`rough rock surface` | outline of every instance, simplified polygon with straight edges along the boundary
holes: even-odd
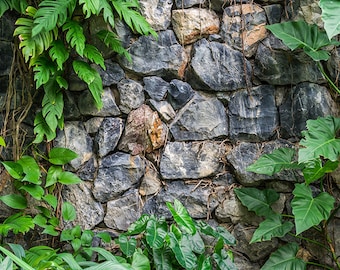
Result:
[[[194,95],[194,91],[191,86],[187,83],[180,80],[175,79],[170,82],[170,88],[168,92],[168,100],[172,106],[175,110],[182,108],[193,96]]]
[[[144,95],[143,86],[139,83],[131,79],[123,79],[117,84],[117,88],[119,92],[120,101],[119,104],[120,111],[126,114],[130,113],[130,111],[136,109],[142,105],[144,103],[145,99]]]
[[[139,0],[140,7],[142,15],[144,16],[147,21],[155,31],[157,31],[166,30],[169,26],[171,22],[171,10],[173,3],[173,1],[169,0]]]
[[[144,89],[150,97],[151,98],[157,101],[160,101],[164,99],[166,95],[170,88],[170,83],[157,76],[152,76],[148,77],[144,77],[143,79],[144,85]]]
[[[125,75],[124,70],[120,67],[118,63],[116,63],[111,60],[105,60],[106,71],[101,68],[97,66],[95,66],[96,69],[99,73],[102,79],[103,85],[104,87],[109,86],[116,84],[121,80],[123,79]]]
[[[204,4],[205,0],[175,0],[176,7],[179,9],[193,7],[191,6],[202,4]]]
[[[140,185],[139,190],[139,194],[142,196],[149,196],[159,192],[160,191],[162,187],[162,183],[160,179],[160,176],[158,172],[156,167],[149,161],[147,161],[146,164],[145,172]]]
[[[174,119],[176,115],[176,113],[171,105],[166,101],[161,101],[149,100],[150,107],[156,111],[157,111],[160,116],[161,119],[167,123]]]

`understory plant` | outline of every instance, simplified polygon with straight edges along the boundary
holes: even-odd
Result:
[[[308,241],[308,238],[301,237],[302,233],[313,227],[324,233],[328,247],[318,243],[329,252],[337,268],[340,269],[340,262],[327,231],[327,225],[338,210],[339,206],[335,207],[335,198],[324,189],[324,180],[327,174],[339,168],[340,152],[340,140],[339,136],[340,126],[340,118],[330,116],[321,118],[307,121],[307,130],[303,131],[300,146],[297,150],[290,148],[278,148],[271,153],[262,155],[255,163],[247,167],[247,171],[272,176],[283,170],[298,170],[303,173],[304,183],[296,183],[292,192],[293,196],[291,203],[292,211],[291,215],[280,214],[273,211],[271,205],[279,199],[279,194],[274,189],[261,189],[247,187],[235,189],[235,193],[243,205],[265,219],[254,232],[250,243],[266,241],[276,237],[284,237],[287,233]],[[281,247],[273,253],[261,269],[265,270],[274,269],[306,269],[306,264],[312,264],[329,269],[333,268],[313,262],[305,261],[298,256],[299,245],[293,242]],[[312,189],[312,184],[318,184],[319,190]]]

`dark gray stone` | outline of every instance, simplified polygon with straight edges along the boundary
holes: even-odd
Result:
[[[124,128],[124,120],[120,118],[105,118],[102,122],[97,134],[95,138],[96,147],[98,148],[98,153],[99,157],[102,157],[113,151],[114,151],[123,132]]]
[[[232,94],[230,98],[228,114],[230,123],[230,136],[232,140],[261,141],[269,140],[275,134],[278,127],[278,114],[275,102],[275,89],[273,86],[265,85],[260,85],[262,86],[254,87],[249,90],[241,90]]]
[[[70,120],[79,119],[81,114],[77,106],[76,97],[69,91],[65,91],[64,96],[64,119],[66,120]]]
[[[285,99],[279,109],[281,124],[280,123],[281,128],[280,133],[283,138],[288,138],[292,137],[301,138],[301,131],[306,129],[306,121],[309,119],[315,119],[319,117],[324,117],[328,115],[337,115],[337,106],[331,96],[327,88],[313,83],[304,82],[297,85],[287,92],[285,96]]]
[[[333,82],[338,82],[338,77],[340,73],[340,48],[336,48],[331,52],[331,56],[327,62],[327,69]],[[337,83],[338,85],[340,84],[338,83]]]
[[[283,45],[283,43],[272,35],[271,35],[259,44],[254,63],[254,75],[258,77],[261,80],[273,85],[288,85],[295,84],[306,81],[317,83],[321,83],[325,81],[315,62],[308,56],[304,52],[296,50],[297,51],[292,51]]]
[[[93,143],[91,138],[86,131],[84,126],[82,122],[78,121],[68,121],[70,122],[65,122],[63,130],[59,130],[56,138],[54,142],[55,146],[68,148],[72,150],[78,154],[77,158],[70,161],[70,165],[75,169],[78,169],[86,162],[92,157],[93,153],[92,154]]]
[[[99,116],[105,117],[108,116],[117,116],[121,114],[121,113],[116,103],[114,95],[109,87],[105,88],[104,87],[104,91],[101,97],[102,98],[103,106],[100,110],[98,110],[95,104],[92,94],[88,90],[83,92],[80,96],[79,99],[78,103],[78,107],[82,115]]]
[[[161,176],[165,179],[197,179],[211,176],[217,174],[221,166],[220,160],[224,154],[224,145],[220,143],[216,143],[208,141],[192,143],[192,142],[187,143],[181,142],[170,142],[166,144],[160,163],[160,170]]]
[[[152,99],[158,101],[164,100],[165,97],[167,93],[170,89],[170,84],[162,79],[162,78],[156,76],[152,76],[150,77],[144,77],[143,79],[144,85],[145,83],[144,89],[150,97]]]
[[[170,130],[173,136],[176,141],[204,140],[209,139],[226,137],[228,134],[228,123],[225,109],[222,103],[216,98],[207,97],[199,95],[196,95],[187,105],[178,112],[178,117],[170,124]]]
[[[104,119],[104,117],[93,117],[91,118],[85,122],[84,123],[85,128],[86,130],[89,134],[93,134],[97,133]]]
[[[96,69],[99,73],[102,79],[103,85],[103,87],[110,86],[116,84],[125,77],[125,75],[124,70],[120,67],[118,63],[116,63],[111,60],[105,60],[105,62],[106,70],[104,70],[98,66],[96,66]]]
[[[176,115],[176,113],[171,105],[166,101],[156,101],[151,99],[147,102],[150,104],[151,108],[157,111],[163,121],[167,122],[167,123],[174,119]]]
[[[171,22],[171,10],[173,5],[173,1],[171,0],[139,0],[140,7],[141,13],[150,25],[155,31],[159,31],[166,30],[169,26]]]
[[[200,5],[205,3],[207,1],[203,0],[175,0],[175,2],[177,9],[187,8],[192,7],[196,5]]]
[[[76,208],[76,212],[77,216],[75,220],[71,222],[75,225],[79,225],[85,230],[92,229],[101,222],[103,221],[105,213],[101,203],[95,201],[91,192],[91,184],[88,182],[83,182],[76,185],[64,185],[63,187],[62,196],[64,201],[69,202]]]
[[[8,13],[6,14],[4,14],[0,19],[0,36],[1,44],[3,41],[7,41],[12,42],[13,40],[13,33],[15,29],[15,22],[17,18],[16,18]]]
[[[184,76],[184,72],[187,62],[187,58],[183,47],[176,41],[176,37],[173,31],[169,30],[159,32],[157,42],[152,36],[141,36],[138,40],[131,44],[129,51],[132,59],[132,62],[120,57],[120,62],[123,68],[142,76],[158,76],[171,79],[176,78],[181,78]]]
[[[246,171],[247,167],[255,162],[261,155],[270,153],[274,151],[275,149],[285,147],[291,148],[295,146],[294,145],[284,140],[276,140],[271,142],[263,143],[252,143],[242,142],[235,146],[227,155],[227,159],[233,168],[235,175],[240,183],[245,186],[256,186],[260,185],[264,181],[273,180],[277,180],[293,182],[298,182],[304,180],[300,172],[292,170],[286,170],[272,176],[257,174],[250,172]]]
[[[0,46],[0,56],[1,54],[0,61],[0,76],[9,75],[12,63],[13,57],[12,43],[7,41],[1,41]]]
[[[245,59],[241,52],[232,49],[224,44],[213,42],[209,42],[205,39],[202,39],[193,45],[193,55],[188,72],[187,78],[192,87],[196,89],[219,91],[232,91],[252,85],[250,83],[252,69],[249,61]]]
[[[145,164],[143,160],[140,156],[132,156],[128,154],[120,152],[118,152],[111,155],[105,157],[100,161],[99,166],[98,173],[97,177],[94,182],[93,194],[96,199],[101,202],[106,202],[110,200],[115,199],[124,192],[135,186],[139,181],[144,173],[145,169]]]
[[[194,92],[192,88],[188,83],[175,79],[170,82],[170,88],[168,92],[169,93],[168,98],[168,100],[172,106],[175,110],[182,108],[193,96]]]
[[[269,24],[273,24],[278,23],[281,21],[282,11],[282,6],[279,4],[273,4],[271,5],[267,5],[263,6],[263,8],[265,11],[267,18]]]
[[[94,180],[96,176],[98,165],[96,158],[92,157],[77,171],[77,174],[82,180],[87,181],[94,181]]]
[[[130,111],[136,109],[141,106],[144,102],[145,101],[143,89],[143,86],[139,83],[131,79],[123,79],[117,84],[117,88],[119,92],[120,102],[119,107],[122,112],[126,114],[130,113]]]

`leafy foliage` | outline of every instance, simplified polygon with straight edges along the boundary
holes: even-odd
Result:
[[[28,5],[27,1],[25,0],[4,0],[0,1],[0,17],[2,17],[4,13],[8,10],[15,10],[19,12],[20,13],[24,13],[26,8]]]
[[[333,39],[332,38],[340,33],[340,23],[339,19],[340,5],[340,1],[338,0],[331,1],[325,0],[320,0],[319,3],[320,6],[322,11],[322,19],[324,22],[324,27],[328,36],[329,39]]]

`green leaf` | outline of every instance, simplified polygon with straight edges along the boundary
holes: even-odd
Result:
[[[1,135],[0,138],[0,146],[2,146],[6,147],[6,143],[3,137]]]
[[[110,234],[107,232],[100,232],[96,234],[96,238],[97,237],[99,238],[106,243],[110,243],[112,239],[111,238]]]
[[[91,62],[93,62],[98,65],[102,67],[102,69],[106,69],[103,56],[102,55],[98,49],[94,46],[86,43],[84,51],[84,56],[88,58]]]
[[[58,256],[60,258],[67,263],[70,268],[68,269],[77,270],[81,270],[84,268],[80,267],[80,266],[77,262],[72,255],[73,254],[67,253],[59,253]]]
[[[282,219],[281,215],[272,215],[267,218],[262,222],[261,222],[259,226],[254,233],[252,238],[250,242],[250,244],[252,243],[271,240],[274,237],[282,237],[288,233],[295,226],[289,221],[282,223]]]
[[[54,195],[48,194],[44,196],[43,199],[44,200],[55,210],[57,206],[58,202],[57,198]]]
[[[18,213],[8,217],[3,223],[4,225],[8,225],[10,229],[11,230],[12,230],[14,234],[22,233],[24,234],[28,232],[29,231],[34,229],[34,223],[32,217],[27,215],[23,215],[22,213]]]
[[[186,237],[188,241],[191,245],[191,249],[197,254],[203,254],[205,251],[205,244],[202,238],[198,232],[197,231],[194,235],[186,234],[183,236]]]
[[[28,5],[26,0],[4,0],[0,1],[0,17],[2,17],[5,12],[9,10],[13,10],[13,9],[19,12],[20,13],[24,14],[25,10]]]
[[[84,251],[87,252],[96,252],[102,256],[105,260],[110,261],[117,263],[119,263],[116,257],[110,252],[102,248],[98,247],[92,247],[88,248],[84,248]]]
[[[198,263],[197,270],[211,270],[212,268],[210,257],[205,257],[205,255],[203,254],[201,254],[198,259]]]
[[[34,75],[34,79],[36,82],[36,88],[38,88],[42,85],[46,84],[55,73],[56,71],[56,67],[54,63],[48,58],[43,55],[38,56],[38,57],[31,60],[31,65],[35,67],[33,67]]]
[[[340,1],[338,0],[328,1],[330,0],[320,0],[319,2],[320,8],[321,6],[322,13],[321,17],[324,22],[324,27],[325,29],[329,39],[333,39],[332,38],[340,33],[340,23],[339,19],[340,9]]]
[[[316,159],[306,163],[304,170],[303,168],[303,173],[305,181],[306,181],[307,185],[321,178],[327,173],[334,172],[332,171],[336,170],[339,165],[339,161],[335,161],[335,162],[329,160],[328,159],[324,165],[322,165],[322,161],[320,159]]]
[[[56,76],[56,81],[58,84],[60,89],[61,88],[68,89],[68,83],[64,78],[60,76]]]
[[[271,207],[272,204],[279,199],[279,194],[274,190],[270,189],[260,190],[256,188],[238,188],[233,190],[237,196],[240,200],[243,205],[247,207],[249,211],[253,211],[259,216],[269,217],[274,213]]]
[[[25,257],[25,251],[23,247],[19,244],[7,243],[7,245],[11,248],[13,252],[18,258],[23,259],[21,258]]]
[[[139,234],[145,231],[147,224],[149,220],[152,216],[148,216],[150,215],[143,214],[139,219],[131,224],[128,229],[126,234],[128,235],[132,235]]]
[[[136,251],[137,241],[135,238],[128,238],[128,237],[124,235],[120,235],[118,239],[118,242],[121,250],[127,257],[131,257],[134,253]]]
[[[237,270],[236,266],[234,264],[229,256],[228,252],[227,252],[223,249],[222,248],[221,253],[222,254],[214,253],[213,256],[212,256],[217,265],[218,265],[219,269],[228,270]]]
[[[303,184],[296,184],[293,193],[294,197],[291,204],[293,213],[295,218],[296,233],[297,235],[310,228],[315,225],[317,225],[323,220],[327,220],[334,205],[335,200],[332,196],[325,192],[321,192],[317,197],[313,198],[312,191],[310,187]]]
[[[259,174],[263,174],[271,176],[279,172],[284,169],[291,169],[298,168],[297,163],[293,161],[293,159],[295,154],[295,150],[291,148],[280,148],[275,150],[271,153],[262,155],[255,163],[247,167],[247,171],[253,172]]]
[[[59,166],[51,166],[48,171],[46,178],[45,188],[46,188],[53,185],[58,182],[58,178],[59,179],[61,174],[63,171],[61,167]]]
[[[26,199],[22,196],[17,194],[10,194],[6,195],[0,196],[0,200],[8,206],[15,209],[23,209],[27,208],[27,203]]]
[[[98,265],[86,268],[86,270],[106,270],[110,269],[119,270],[133,270],[133,269],[130,265],[112,261],[105,261],[105,262],[98,264]]]
[[[29,185],[24,185],[19,188],[19,190],[23,190],[30,194],[33,198],[37,200],[41,200],[44,194],[44,190],[41,186],[33,184],[27,184]]]
[[[164,243],[165,238],[167,234],[167,223],[164,221],[157,221],[155,217],[151,217],[147,223],[145,237],[146,235],[146,240],[149,245],[153,248],[158,249],[162,247]]]
[[[72,247],[75,252],[79,251],[79,250],[81,247],[81,239],[77,238],[73,239],[72,238],[71,245]]]
[[[55,40],[51,45],[51,47],[49,51],[49,55],[52,60],[56,62],[59,70],[63,70],[63,65],[67,60],[69,57],[69,53],[67,49],[65,48],[64,43],[60,40]]]
[[[156,270],[171,270],[173,269],[172,264],[172,254],[171,249],[168,248],[168,247],[164,247],[160,249],[152,249],[152,253],[154,264],[156,268]]]
[[[174,207],[170,202],[166,202],[166,204],[172,215],[176,223],[180,226],[184,227],[190,234],[194,234],[196,233],[196,229],[194,221],[193,221],[188,212],[181,202],[175,198],[174,203]]]
[[[23,169],[23,171],[25,175],[23,179],[20,181],[26,181],[35,184],[41,184],[40,176],[41,176],[40,170],[39,166],[34,158],[30,156],[23,156],[16,162],[21,165]]]
[[[62,31],[67,31],[66,36],[66,41],[70,44],[72,48],[75,48],[76,52],[81,56],[83,56],[83,54],[85,47],[86,38],[83,32],[83,29],[81,25],[77,22],[72,20],[68,20],[62,27]]]
[[[65,221],[72,221],[76,219],[76,211],[73,205],[68,202],[64,202],[62,206],[62,216]]]
[[[56,136],[56,131],[51,129],[47,123],[46,122],[41,112],[37,114],[34,121],[34,134],[36,134],[36,137],[34,141],[32,142],[37,144],[42,142],[45,136],[46,136],[47,141],[52,141]]]
[[[10,259],[11,258],[7,256],[4,260],[0,260],[1,264],[0,262],[0,269],[5,270],[10,270],[15,269],[13,263],[14,262]]]
[[[200,232],[208,236],[212,236],[216,238],[217,239],[221,238],[223,244],[230,245],[234,245],[236,244],[236,240],[232,234],[226,229],[223,227],[218,226],[217,228],[214,228],[208,224],[202,221],[198,221],[197,224],[198,227]]]
[[[58,236],[59,234],[57,230],[56,232],[55,226],[51,225],[47,225],[42,232],[43,234],[47,234],[53,236]]]
[[[47,225],[47,218],[42,215],[43,214],[40,214],[36,215],[33,219],[34,224],[35,224],[43,228],[45,228]]]
[[[81,242],[82,246],[89,247],[92,245],[93,237],[94,237],[94,233],[90,230],[84,230],[81,236]]]
[[[21,165],[19,163],[11,161],[4,161],[0,163],[2,163],[6,170],[10,175],[11,176],[15,179],[20,180],[23,178],[23,169]]]
[[[321,50],[321,48],[332,44],[328,38],[326,32],[322,31],[315,25],[310,25],[303,21],[290,21],[288,22],[275,24],[266,26],[274,35],[283,41],[285,45],[289,47],[292,51],[298,48],[303,48],[304,52],[309,56],[315,61],[328,60],[329,54],[327,51]]]
[[[134,253],[132,257],[132,260],[131,265],[134,270],[149,270],[151,269],[150,265],[150,261],[149,261],[148,257],[143,254],[141,249],[137,249]]]
[[[317,159],[321,157],[328,159],[334,162],[338,160],[340,153],[340,139],[336,137],[336,133],[340,128],[340,118],[336,118],[332,116],[328,116],[323,118],[319,118],[315,120],[307,120],[307,130],[301,132],[304,138],[300,141],[300,145],[305,147],[299,150],[299,157],[298,159],[299,163],[305,163],[311,160]]]
[[[60,241],[68,241],[74,239],[74,236],[72,234],[72,229],[63,229],[60,235]]]
[[[306,263],[301,259],[296,257],[299,248],[297,244],[293,242],[279,248],[277,251],[273,252],[268,260],[265,264],[261,269],[262,270],[284,269],[305,270],[306,268]]]
[[[63,171],[65,172],[60,173],[58,180],[58,182],[65,185],[76,184],[80,183],[82,180],[75,174],[71,172],[67,172]]]
[[[78,154],[71,150],[66,148],[58,147],[53,147],[49,153],[49,162],[55,165],[62,165],[66,164],[72,160],[78,157]]]
[[[11,252],[5,248],[1,246],[0,247],[0,251],[3,253],[7,256],[11,258],[16,264],[26,270],[36,270],[24,261],[16,256]]]

